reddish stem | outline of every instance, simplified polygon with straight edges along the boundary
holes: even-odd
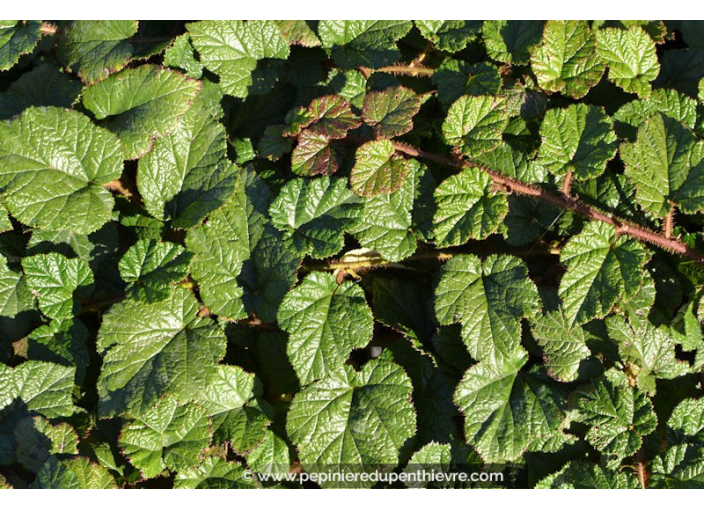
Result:
[[[495,184],[514,194],[534,197],[540,200],[554,204],[559,207],[574,211],[582,216],[614,226],[620,235],[626,235],[690,259],[699,264],[704,265],[704,256],[678,240],[665,237],[646,228],[608,214],[601,211],[563,193],[555,194],[533,184],[529,184],[506,176],[477,163],[461,160],[457,160],[427,152],[409,145],[394,141],[395,150],[409,156],[419,158],[460,169],[470,167],[479,169],[491,177]]]
[[[675,205],[671,203],[670,209],[665,219],[664,228],[664,233],[666,238],[668,239],[672,238],[672,233],[674,221]]]

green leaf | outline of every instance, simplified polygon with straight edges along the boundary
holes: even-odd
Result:
[[[670,448],[663,454],[655,458],[652,462],[650,484],[650,488],[695,489],[704,488],[704,449],[699,445],[677,445]]]
[[[211,424],[204,409],[191,403],[179,406],[175,398],[167,397],[150,409],[142,413],[132,421],[126,423],[122,429],[118,443],[124,454],[145,478],[154,478],[166,469],[175,471],[192,467],[197,464],[203,451],[209,444],[212,435]]]
[[[360,221],[351,231],[363,247],[380,253],[384,259],[393,262],[402,260],[410,256],[415,252],[417,244],[415,235],[412,228],[412,211],[415,197],[419,191],[420,180],[427,169],[414,160],[408,160],[409,174],[399,189],[392,193],[386,194],[382,193],[365,201],[364,210]]]
[[[218,457],[206,457],[203,462],[192,468],[180,470],[176,475],[174,482],[174,488],[179,489],[252,489],[258,487],[254,475],[249,479],[244,475],[247,470],[245,467],[236,462],[228,462]]]
[[[322,43],[322,47],[331,50],[332,57],[336,64],[345,69],[354,69],[360,66],[378,68],[396,61],[400,55],[395,43],[410,31],[413,24],[409,21],[381,20],[323,20],[318,23],[318,35]]]
[[[367,142],[359,147],[356,152],[355,163],[350,175],[350,183],[352,191],[358,195],[368,197],[372,197],[382,194],[387,194],[395,192],[402,186],[409,168],[408,162],[402,157],[395,154],[395,147],[391,141],[384,139]]]
[[[433,222],[435,226],[434,233],[438,247],[458,246],[464,244],[470,239],[483,239],[495,232],[508,212],[508,205],[505,194],[493,190],[493,182],[490,176],[476,168],[465,168],[461,173],[451,176],[441,183],[435,191],[434,195],[437,206]]]
[[[103,356],[103,364],[98,383],[100,400],[98,408],[101,416],[112,416],[127,411],[138,415],[147,412],[157,400],[168,394],[183,402],[197,396],[213,377],[218,361],[224,356],[226,348],[226,337],[213,321],[197,316],[198,303],[189,292],[179,287],[175,287],[170,297],[163,301],[146,306],[138,302],[128,300],[113,306],[104,316],[98,338],[97,349]]]
[[[635,100],[620,107],[613,117],[617,129],[627,134],[629,139],[636,139],[636,129],[645,121],[656,114],[661,113],[678,121],[690,129],[694,129],[696,125],[697,113],[697,101],[673,89],[655,89],[648,98]],[[633,129],[627,129],[620,124],[626,124]]]
[[[82,89],[81,84],[59,69],[58,65],[49,61],[37,64],[29,71],[21,75],[16,81],[11,84],[7,90],[0,94],[0,118],[7,119],[19,114],[27,108],[33,106],[53,106],[65,108],[71,107],[80,94]]]
[[[0,364],[0,409],[4,408],[17,399],[21,400],[30,411],[35,411],[50,419],[74,414],[78,409],[72,404],[72,394],[74,383],[75,367],[66,367],[52,363],[36,361],[27,361],[13,368]]]
[[[431,80],[437,88],[438,99],[447,108],[463,95],[476,96],[497,94],[501,86],[502,82],[498,69],[494,66],[483,62],[475,64],[469,64],[460,60],[449,59],[439,66],[433,74]]]
[[[195,402],[204,407],[213,424],[213,441],[220,444],[229,442],[235,452],[242,454],[250,451],[264,440],[267,428],[271,421],[259,407],[256,398],[261,392],[254,374],[249,374],[239,367],[220,365],[209,384]]]
[[[521,337],[521,318],[534,315],[539,308],[539,298],[537,290],[530,278],[526,267],[520,259],[505,255],[492,255],[484,261],[473,255],[456,255],[443,266],[436,284],[434,306],[437,319],[442,326],[458,322],[462,323],[463,340],[473,358],[479,361],[487,360],[487,365],[504,365],[505,360],[515,360],[522,356]]]
[[[641,206],[658,217],[665,217],[669,211],[672,203],[678,206],[684,213],[692,214],[704,209],[704,144],[698,140],[693,133],[671,118],[659,114],[640,124],[637,141],[633,143],[623,143],[620,150],[622,159],[626,165],[625,174],[636,185],[636,199]]]
[[[289,55],[289,46],[274,21],[251,20],[247,21],[203,21],[186,24],[193,45],[198,52],[201,61],[207,69],[220,77],[220,86],[225,94],[245,99],[250,93],[266,93],[270,87],[264,85],[267,81],[265,76],[267,59],[285,60]]]
[[[560,283],[559,295],[562,300],[565,315],[570,325],[580,324],[595,318],[605,317],[619,298],[629,298],[635,295],[643,281],[643,266],[648,258],[647,252],[637,240],[618,235],[614,226],[594,221],[587,224],[581,233],[571,238],[562,251],[560,257],[561,263],[568,268]]]
[[[278,196],[270,206],[271,223],[283,233],[286,239],[290,239],[298,253],[302,255],[307,254],[315,258],[324,258],[335,254],[343,248],[343,233],[353,228],[359,220],[363,210],[363,200],[350,191],[344,179],[335,179],[324,176],[313,180],[295,179],[290,181],[283,186]]]
[[[288,446],[286,442],[268,429],[264,441],[253,450],[247,457],[247,463],[252,469],[258,473],[289,473],[291,465]]]
[[[508,123],[508,116],[504,109],[505,100],[501,97],[485,96],[462,96],[452,104],[442,127],[443,134],[447,144],[455,146],[464,154],[471,157],[476,157],[499,146],[502,140],[502,134]]]
[[[688,363],[676,360],[675,342],[666,326],[656,328],[646,319],[635,319],[628,321],[620,316],[608,317],[606,323],[608,328],[609,336],[617,342],[622,360],[632,366],[630,370],[634,373],[638,388],[651,396],[656,393],[656,379],[672,379],[687,374],[689,370]]]
[[[403,87],[390,87],[382,91],[372,91],[365,96],[362,117],[365,123],[373,128],[376,135],[381,138],[393,138],[407,133],[413,129],[413,118],[421,108],[421,99],[413,90]]]
[[[44,465],[31,485],[31,489],[116,489],[117,485],[115,480],[106,468],[92,462],[88,458],[82,457],[60,460],[53,455]]]
[[[591,352],[586,344],[587,338],[583,329],[579,326],[571,326],[561,311],[546,313],[536,317],[531,322],[531,330],[536,341],[543,349],[546,370],[550,376],[561,382],[572,382],[578,378],[580,368],[585,360],[591,356]]]
[[[195,254],[192,264],[192,275],[199,285],[202,299],[211,312],[234,320],[246,317],[242,298],[243,291],[236,279],[241,274],[243,262],[252,256],[255,247],[263,234],[267,222],[266,215],[271,199],[270,192],[265,183],[251,170],[243,170],[239,176],[235,192],[230,202],[211,215],[207,223],[199,228],[189,231],[186,241],[187,248]]]
[[[412,388],[410,380],[399,366],[393,363],[372,359],[358,373],[348,366],[340,366],[327,377],[308,386],[294,397],[287,418],[286,429],[290,438],[298,448],[300,461],[307,472],[330,472],[330,468],[344,472],[372,472],[397,465],[399,458],[399,448],[415,433],[416,417],[410,398]]]
[[[178,127],[179,120],[190,107],[201,87],[200,83],[171,70],[166,70],[153,65],[144,65],[133,69],[124,70],[84,89],[83,96],[83,104],[99,120],[107,119],[103,125],[109,130],[117,134],[122,143],[125,158],[130,160],[139,158],[151,150],[155,140],[175,131]]]
[[[301,256],[296,253],[290,241],[283,239],[283,235],[271,225],[267,225],[264,232],[252,253],[252,257],[244,264],[238,280],[245,292],[242,298],[246,309],[249,313],[253,313],[264,322],[275,322],[277,310],[284,296],[297,281],[297,271],[301,262]]]
[[[98,229],[112,218],[113,197],[102,185],[119,178],[122,172],[123,164],[119,142],[115,136],[104,129],[94,126],[87,117],[76,111],[51,107],[47,108],[29,108],[18,118],[0,126],[0,192],[7,194],[4,203],[12,215],[27,225],[47,230],[70,230],[78,234],[87,234]]]
[[[541,125],[540,132],[542,142],[538,154],[537,162],[542,165],[554,175],[564,175],[571,171],[576,180],[586,180],[595,178],[604,172],[607,162],[615,156],[617,148],[617,138],[613,130],[612,122],[602,109],[584,104],[576,104],[563,109],[552,109],[548,111]]]
[[[696,443],[700,444],[704,443],[704,399],[687,399],[680,402],[673,411],[667,423],[667,439],[670,444],[685,443]]]
[[[79,319],[70,319],[66,320],[53,320],[48,324],[41,326],[30,333],[28,337],[27,350],[28,359],[55,363],[69,367],[76,367],[76,383],[81,384],[85,375],[86,368],[90,360],[90,355],[87,345],[90,334],[85,325]]]
[[[14,229],[8,212],[6,208],[0,203],[0,233],[4,233]]]
[[[404,470],[409,476],[416,476],[421,480],[412,480],[404,482],[407,487],[412,488],[421,488],[425,487],[429,484],[424,481],[425,473],[449,473],[452,459],[451,449],[451,445],[447,444],[440,444],[436,442],[431,442],[424,446],[412,456]]]
[[[80,259],[68,259],[59,253],[50,253],[24,258],[22,262],[30,291],[38,298],[39,308],[46,316],[56,319],[70,319],[80,310],[80,305],[73,297],[74,293],[86,293],[93,283],[93,275],[87,263]]]
[[[336,172],[341,164],[342,152],[340,148],[334,144],[330,138],[322,134],[317,134],[308,130],[304,130],[299,136],[297,145],[292,152],[291,161],[291,169],[294,174],[305,176],[312,176],[320,174],[329,176]]]
[[[32,52],[37,44],[41,36],[41,21],[2,20],[0,23],[0,71],[6,71],[15,65],[19,60],[20,56]]]
[[[464,426],[466,441],[475,448],[485,462],[490,463],[518,460],[526,452],[541,446],[548,441],[566,442],[562,429],[565,425],[564,399],[558,390],[519,370],[527,362],[527,356],[523,353],[497,364],[480,363],[471,367],[465,374],[455,391],[454,400],[465,417]]]
[[[204,100],[199,97],[189,111],[181,118],[176,131],[157,140],[152,150],[139,161],[138,172],[138,186],[146,208],[153,217],[163,220],[170,220],[173,228],[190,228],[198,224],[207,215],[226,203],[236,184],[238,168],[227,159],[227,140],[224,127],[209,114]]]
[[[585,437],[592,446],[607,457],[607,467],[616,468],[622,459],[636,453],[642,444],[642,437],[654,431],[658,422],[650,401],[645,394],[633,386],[629,386],[623,373],[612,371],[605,377],[593,382],[591,388],[580,391],[575,420],[591,426]]]
[[[25,277],[20,273],[13,271],[8,267],[6,259],[0,254],[0,316],[13,318],[20,312],[32,309],[34,305],[34,298],[28,289]]]
[[[278,311],[278,322],[280,327],[290,335],[287,350],[288,356],[302,384],[307,384],[336,372],[347,360],[352,350],[364,348],[371,339],[373,327],[373,318],[362,290],[358,285],[348,281],[338,285],[333,275],[322,273],[312,273],[305,278],[301,284],[287,293]]]
[[[60,62],[80,77],[83,82],[89,84],[106,78],[112,73],[123,69],[129,62],[134,51],[133,46],[126,40],[136,34],[138,29],[138,22],[133,20],[83,20],[72,22],[65,30],[57,48],[57,56]]]
[[[646,97],[650,94],[651,88],[650,82],[657,79],[660,69],[654,42],[641,27],[635,26],[625,30],[610,28],[597,31],[597,53],[606,63],[609,67],[609,80],[627,92],[636,94],[641,97]]]
[[[547,177],[547,173],[544,167],[538,164],[530,158],[528,154],[520,150],[514,148],[506,142],[502,142],[496,149],[481,155],[473,160],[475,162],[485,167],[502,174],[521,181],[535,183],[545,182]]]
[[[614,471],[598,465],[582,461],[571,461],[559,472],[549,476],[539,482],[536,488],[543,489],[635,489],[640,487],[635,476],[627,472],[621,471]]]
[[[126,291],[126,298],[148,303],[164,300],[169,297],[171,285],[187,276],[192,254],[185,251],[183,247],[167,242],[159,242],[152,240],[140,240],[128,250],[120,261],[118,267],[121,276],[128,284]]]
[[[537,78],[539,87],[551,92],[562,92],[566,95],[576,99],[582,98],[595,85],[599,82],[604,71],[605,64],[597,52],[597,40],[586,21],[548,21],[545,26],[542,38],[542,44],[531,52],[531,66]]]
[[[437,50],[451,52],[458,52],[465,48],[470,41],[477,35],[482,26],[481,21],[451,20],[415,20],[414,23],[424,37],[433,43],[434,46]]]
[[[204,66],[200,61],[196,59],[195,52],[189,34],[183,34],[175,39],[169,48],[164,53],[164,65],[169,67],[182,69],[188,77],[197,79],[201,78]]]
[[[44,418],[37,416],[32,418],[27,418],[18,423],[14,432],[16,447],[16,454],[17,462],[30,471],[36,472],[40,470],[45,462],[52,455],[57,454],[78,455],[78,436],[72,426],[64,422],[53,425]]]
[[[483,25],[482,32],[487,51],[491,58],[498,61],[519,65],[528,63],[530,59],[530,52],[532,48],[540,43],[543,30],[544,22],[535,20],[486,20]]]

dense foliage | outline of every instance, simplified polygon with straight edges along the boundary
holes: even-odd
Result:
[[[528,487],[704,487],[704,304],[704,25],[696,22],[626,21],[209,21],[191,22],[80,21],[70,22],[0,21],[0,355],[0,488],[217,487],[298,487],[298,482],[266,480],[267,473],[384,472],[501,472],[504,481],[404,485]],[[321,481],[323,487],[375,483]]]

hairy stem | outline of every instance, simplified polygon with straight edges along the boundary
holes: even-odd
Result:
[[[587,218],[603,222],[616,227],[617,234],[629,236],[687,258],[699,264],[704,266],[704,255],[690,248],[678,240],[668,238],[664,235],[658,234],[648,229],[606,213],[599,210],[563,193],[553,193],[533,184],[525,183],[499,173],[482,165],[469,161],[453,159],[427,152],[403,143],[394,142],[395,150],[409,156],[423,159],[459,169],[470,167],[479,169],[491,177],[495,184],[509,192],[518,195],[530,196],[572,211]]]
[[[647,489],[647,473],[646,469],[643,449],[642,448],[638,450],[635,456],[636,466],[636,471],[638,479],[642,489]]]
[[[564,195],[566,196],[570,196],[571,186],[573,175],[572,171],[570,170],[569,170],[565,177],[561,190]]]
[[[671,203],[669,211],[665,219],[664,226],[664,234],[667,239],[672,238],[672,232],[674,224],[675,205]]]
[[[434,69],[425,67],[418,65],[413,65],[395,64],[376,69],[361,67],[357,69],[367,78],[372,74],[381,72],[399,75],[422,76],[432,76],[434,73]]]

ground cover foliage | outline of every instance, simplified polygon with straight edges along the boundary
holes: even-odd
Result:
[[[296,481],[274,481],[268,474],[350,472],[497,472],[502,482],[396,482],[393,487],[675,488],[704,486],[704,304],[704,42],[701,23],[648,21],[215,21],[175,22],[98,21],[0,21],[0,488],[219,488],[300,487]],[[359,480],[306,483],[305,487],[385,486]]]

